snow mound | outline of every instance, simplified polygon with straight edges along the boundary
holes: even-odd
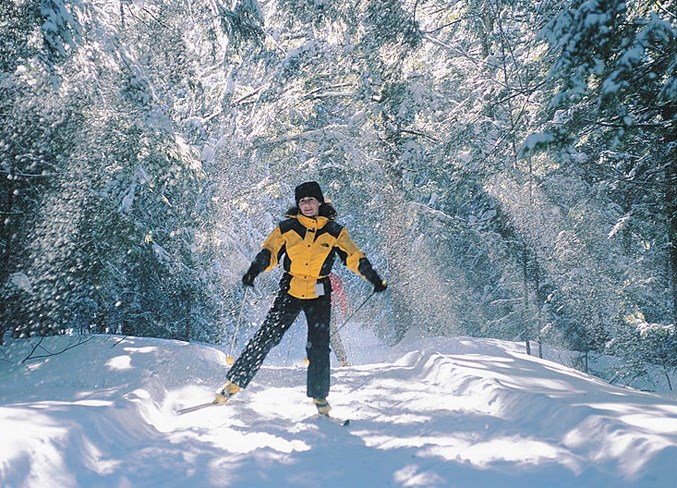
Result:
[[[40,341],[14,341],[0,351],[0,486],[185,486],[188,482],[200,486],[474,486],[609,486],[670,487],[677,474],[677,403],[656,395],[621,389],[558,364],[524,355],[517,344],[495,340],[462,338],[408,338],[374,363],[334,369],[331,398],[335,416],[351,418],[351,427],[344,428],[313,418],[313,407],[305,396],[305,367],[267,363],[251,385],[225,407],[213,407],[182,416],[175,415],[176,408],[212,400],[214,391],[224,380],[227,367],[225,352],[211,346],[155,339],[93,336],[81,338],[55,337]],[[24,361],[32,349],[34,358]]]

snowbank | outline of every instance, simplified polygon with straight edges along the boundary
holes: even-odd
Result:
[[[37,342],[15,341],[0,349],[0,476],[1,487],[88,486],[278,486],[488,486],[664,487],[673,485],[677,471],[677,402],[660,396],[618,388],[566,367],[522,354],[520,345],[502,341],[459,338],[408,339],[371,363],[334,370],[331,400],[335,415],[352,419],[349,428],[313,419],[313,407],[305,396],[305,368],[280,365],[273,356],[250,386],[225,407],[215,407],[178,417],[175,408],[211,400],[227,369],[224,352],[211,346],[153,339],[94,336],[82,344],[50,357],[78,339],[58,337],[43,340],[33,353],[48,356],[22,362]]]

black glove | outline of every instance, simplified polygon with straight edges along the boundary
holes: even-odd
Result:
[[[252,269],[250,269],[243,275],[242,280],[243,285],[246,286],[253,287],[254,285],[254,281],[257,275]]]
[[[361,258],[359,262],[358,271],[369,281],[374,285],[374,293],[379,293],[384,291],[387,287],[387,282],[381,278],[378,274],[373,268],[367,258]]]
[[[251,264],[247,272],[243,275],[242,280],[243,285],[246,286],[253,287],[255,278],[263,271],[265,270],[268,265],[270,261],[270,251],[267,249],[262,249],[256,256],[254,260]]]
[[[386,290],[388,285],[386,281],[384,280],[380,280],[374,283],[374,293],[378,293],[382,292]]]

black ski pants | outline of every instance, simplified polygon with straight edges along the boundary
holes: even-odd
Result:
[[[331,302],[329,294],[313,299],[299,299],[290,295],[283,289],[278,294],[262,325],[228,372],[227,379],[244,389],[257,373],[265,358],[272,348],[279,344],[284,334],[291,326],[302,310],[305,314],[308,328],[306,350],[309,363],[307,371],[307,396],[314,398],[327,398],[330,386],[330,327]]]

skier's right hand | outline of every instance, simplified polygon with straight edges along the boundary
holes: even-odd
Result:
[[[256,274],[250,270],[243,275],[242,280],[243,285],[246,286],[253,287]]]

